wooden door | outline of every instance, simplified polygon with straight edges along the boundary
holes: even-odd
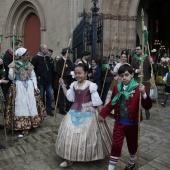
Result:
[[[38,52],[39,51],[39,47],[41,40],[40,40],[41,35],[40,30],[40,21],[38,17],[36,17],[38,16],[34,14],[30,16],[26,23],[24,31],[24,47],[27,48],[30,54],[30,58],[31,57],[35,56]]]

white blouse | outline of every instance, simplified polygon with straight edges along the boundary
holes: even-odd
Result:
[[[117,66],[114,67],[114,73],[118,73],[118,71],[120,67],[122,64],[123,63],[119,63],[115,65]]]
[[[164,61],[168,62],[170,59],[169,57],[166,58],[162,57],[161,60],[162,62],[166,62]]]
[[[82,86],[81,90],[83,90],[89,86],[89,88],[91,95],[91,101],[93,106],[98,106],[102,104],[103,103],[99,96],[98,91],[97,93],[97,88],[98,88],[96,84],[91,82],[87,80],[86,80],[85,84]],[[74,87],[77,91],[77,89],[81,89],[77,87],[78,82],[77,81],[73,82],[70,86],[70,88],[71,89],[67,90],[67,94],[66,95],[67,99],[71,102],[74,102],[75,100],[75,98]]]

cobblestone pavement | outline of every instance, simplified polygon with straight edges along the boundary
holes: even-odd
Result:
[[[62,161],[62,159],[56,155],[55,150],[54,144],[50,146],[51,126],[53,119],[54,118],[49,116],[39,128],[30,131],[29,135],[21,139],[17,139],[17,133],[14,133],[14,137],[11,139],[11,133],[12,132],[8,131],[8,140],[5,140],[4,131],[2,128],[0,131],[0,142],[4,144],[8,148],[5,150],[0,152],[0,170],[59,170],[63,169],[58,166]],[[140,170],[170,170],[170,105],[164,108],[160,107],[161,126],[159,123],[160,121],[159,115],[157,112],[156,105],[154,102],[151,111],[151,116],[150,120],[146,120],[145,115],[141,125],[141,133],[140,158]],[[107,170],[107,166],[109,158],[108,157],[103,160],[86,163],[75,163],[70,167],[64,169],[71,170]],[[119,160],[116,170],[123,170],[129,157],[128,152],[126,145],[125,141],[122,152],[122,156]],[[57,136],[58,128],[63,117],[63,116],[57,113],[57,117],[55,121],[54,136],[54,142]],[[107,118],[109,125],[113,126],[113,117],[111,116]]]

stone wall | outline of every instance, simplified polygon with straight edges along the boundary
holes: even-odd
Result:
[[[28,16],[31,12],[36,14],[39,18],[41,23],[41,41],[49,46],[49,48],[54,49],[54,56],[60,53],[61,49],[67,46],[71,33],[81,19],[79,15],[84,9],[89,12],[92,5],[91,0],[27,0],[6,0],[0,3],[0,24],[6,37],[2,44],[2,51],[5,51],[10,45],[12,38],[12,34],[13,25],[16,24],[16,31],[19,38],[23,40],[23,34],[24,36],[23,28]],[[119,52],[123,49],[128,48],[134,48],[136,41],[136,25],[137,11],[140,0],[99,0],[98,6],[100,9],[99,13],[103,14],[105,19],[104,24],[104,55],[108,55],[113,45],[115,53]]]

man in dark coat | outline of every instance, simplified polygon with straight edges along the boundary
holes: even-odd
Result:
[[[82,56],[79,62],[77,63],[80,64],[80,63],[83,64],[87,69],[88,73],[91,73],[89,72],[91,67],[91,66],[89,62],[88,61],[89,58],[91,53],[88,51],[82,51],[81,56],[82,54]]]
[[[150,92],[150,86],[151,70],[151,65],[153,61],[152,61],[151,57],[146,54],[144,54],[143,63],[143,83],[145,86],[148,93]],[[136,47],[136,54],[133,58],[131,64],[131,65],[134,70],[134,79],[138,82],[140,81],[141,67],[141,63],[142,59],[141,61],[142,53],[142,46],[140,45]],[[149,110],[145,110],[146,118],[148,119],[150,118],[150,114]]]
[[[63,66],[64,68],[64,62],[65,64],[64,72],[63,76],[63,79],[66,85],[68,85],[65,87],[69,88],[70,84],[72,83],[72,79],[71,72],[73,70],[73,66],[72,62],[69,58],[71,51],[69,48],[66,48],[62,49],[62,53],[61,51],[62,56],[57,62],[56,66],[57,80],[57,85],[55,86],[59,87],[59,78],[61,78],[62,74]],[[63,114],[64,115],[66,114],[66,110],[67,111],[70,109],[71,105],[71,104],[66,98],[63,92],[63,90],[60,90],[58,103],[59,113]]]
[[[52,88],[52,74],[53,68],[51,66],[50,59],[48,55],[48,51],[49,53],[47,46],[43,44],[41,44],[39,50],[40,50],[36,56],[34,57],[33,58],[31,62],[33,64],[35,73],[37,78],[38,86],[38,87],[40,90],[40,94],[43,101],[45,102],[44,98],[45,90],[46,92],[46,110],[48,115],[52,116],[55,114],[52,111],[52,101],[53,97]]]
[[[13,54],[14,52],[14,57],[17,57],[15,56],[15,52],[18,48],[22,47],[22,41],[20,40],[16,40],[14,43],[14,47],[13,47],[13,43],[12,41],[12,46],[13,48],[11,48],[6,51],[3,57],[3,63],[5,71],[5,80],[9,80],[8,84],[4,84],[0,86],[2,86],[2,88],[4,95],[5,100],[6,100],[6,96],[9,88],[12,83],[12,81],[8,79],[8,75],[9,69],[8,65],[13,61]]]

